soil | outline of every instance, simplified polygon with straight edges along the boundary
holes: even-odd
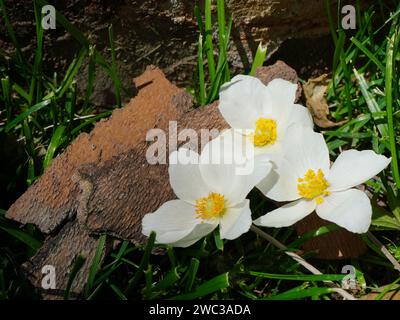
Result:
[[[176,0],[172,1],[162,0],[131,1],[127,0],[114,1],[108,0],[67,0],[62,2],[56,1],[48,1],[87,37],[106,57],[110,60],[108,26],[113,24],[119,75],[125,88],[123,97],[126,102],[135,92],[131,78],[141,74],[149,64],[158,66],[166,75],[169,80],[180,87],[192,86],[194,67],[196,63],[196,48],[198,37],[198,29],[193,13],[194,4],[203,5],[201,1]],[[302,79],[314,72],[316,63],[322,60],[321,68],[329,67],[331,47],[323,45],[317,38],[328,34],[328,25],[325,13],[324,0],[312,1],[298,0],[266,1],[256,0],[252,1],[232,0],[227,2],[228,10],[234,17],[229,57],[233,74],[250,68],[252,59],[261,40],[268,47],[271,65],[278,59],[285,61],[297,71]],[[61,77],[80,48],[79,43],[58,24],[56,29],[44,31],[44,71],[51,76],[55,70]],[[17,1],[5,0],[6,8],[24,55],[32,61],[36,45],[35,32],[34,17],[32,1],[28,0]],[[97,68],[93,100],[94,104],[102,107],[115,104],[114,91],[112,81],[101,69]],[[12,52],[12,46],[3,24],[0,24],[0,47]],[[87,82],[88,64],[86,60],[78,76],[78,87],[83,93]],[[337,5],[332,0],[332,8]],[[217,39],[217,30],[213,32]],[[329,44],[329,38],[324,43]]]

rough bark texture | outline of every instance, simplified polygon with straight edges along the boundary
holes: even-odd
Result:
[[[359,235],[350,232],[344,229],[339,229],[317,237],[307,241],[303,246],[304,251],[311,251],[315,252],[317,258],[331,260],[351,258],[356,258],[363,254],[367,249],[364,243],[361,239]],[[301,235],[312,230],[316,230],[321,227],[331,223],[320,218],[314,213],[313,213],[297,223],[296,225],[296,229],[299,235]]]
[[[81,134],[61,155],[57,157],[43,175],[16,202],[7,212],[7,217],[23,223],[34,223],[43,233],[50,234],[44,245],[24,268],[35,286],[40,286],[42,276],[41,269],[46,264],[54,265],[57,271],[57,290],[64,290],[69,273],[78,254],[82,253],[87,256],[85,264],[78,276],[73,288],[78,294],[83,288],[97,244],[97,235],[105,233],[140,244],[145,240],[141,233],[141,220],[144,215],[155,210],[163,203],[175,197],[169,183],[167,164],[151,165],[146,158],[146,153],[153,142],[145,141],[149,129],[156,128],[166,133],[166,143],[170,137],[172,142],[164,147],[166,161],[169,153],[185,143],[187,147],[190,130],[195,131],[200,140],[196,141],[189,140],[196,151],[200,150],[208,140],[204,140],[200,129],[215,129],[219,131],[229,127],[218,110],[218,102],[193,110],[191,97],[183,90],[177,88],[168,81],[159,69],[150,66],[143,75],[135,79],[135,83],[139,90],[138,94],[126,107],[114,111],[109,119],[98,123],[90,134]],[[283,78],[298,84],[297,74],[281,61],[273,66],[257,69],[257,75],[266,83],[275,78]],[[342,232],[337,235],[333,234],[319,239],[315,247],[311,246],[306,248],[313,249],[319,248],[321,252],[347,245],[347,241],[359,241],[357,237],[348,238],[350,233]],[[169,120],[177,120],[177,130],[171,130]],[[310,224],[300,232],[313,230]],[[177,135],[178,140],[168,135]]]
[[[83,287],[92,257],[97,245],[97,239],[88,235],[93,232],[87,228],[86,221],[88,217],[87,210],[91,208],[88,201],[92,194],[101,193],[103,185],[91,184],[88,180],[82,179],[79,170],[92,166],[92,174],[111,173],[105,179],[114,178],[113,184],[107,184],[107,192],[101,196],[102,201],[107,200],[104,207],[98,206],[97,210],[105,210],[106,214],[114,214],[119,211],[113,211],[114,199],[124,199],[121,195],[127,194],[129,198],[136,194],[140,194],[137,189],[131,188],[130,174],[136,176],[137,163],[132,163],[133,171],[123,163],[119,166],[121,175],[100,169],[115,157],[114,164],[123,159],[125,154],[130,154],[130,159],[136,155],[136,159],[143,163],[143,153],[140,158],[134,148],[139,144],[143,145],[137,150],[145,150],[143,144],[148,129],[157,127],[166,129],[169,120],[175,120],[192,106],[191,96],[168,81],[159,69],[150,66],[143,75],[135,79],[135,83],[141,92],[124,108],[115,110],[109,119],[98,123],[90,134],[83,133],[60,155],[56,158],[46,171],[7,211],[7,217],[20,222],[35,224],[42,232],[55,235],[48,238],[43,246],[25,267],[33,284],[40,287],[41,269],[46,264],[54,265],[57,273],[57,290],[65,290],[67,277],[78,254],[88,252],[85,264],[78,276],[74,289],[79,293]],[[135,202],[130,202],[129,211],[130,224],[126,227],[133,226],[130,234],[126,235],[122,229],[120,238],[140,239],[139,226],[142,213],[136,216],[134,208]],[[154,201],[144,203],[152,210],[162,203],[163,197],[154,197]],[[151,172],[141,175],[144,183],[148,181]],[[166,170],[159,165],[151,168],[158,175],[157,170]],[[161,176],[166,177],[166,172]]]

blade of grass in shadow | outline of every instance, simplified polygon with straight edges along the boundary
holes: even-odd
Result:
[[[18,124],[25,119],[30,115],[49,105],[51,101],[52,100],[45,100],[33,106],[16,117],[9,123],[6,125],[5,130],[7,132],[8,132]]]
[[[375,300],[382,300],[382,298],[384,298],[387,293],[393,289],[396,284],[400,281],[400,278],[397,279],[392,283],[391,284],[386,286],[384,290],[378,295],[375,298]]]
[[[128,300],[126,296],[123,293],[117,286],[113,284],[109,284],[110,288],[114,291],[121,301],[122,300]]]
[[[23,62],[23,58],[19,44],[16,38],[14,30],[11,24],[7,14],[4,2],[4,0],[0,0],[0,9],[1,9],[5,27],[6,27],[7,31],[8,34],[16,50],[17,57],[19,61],[19,62]]]
[[[67,284],[64,295],[64,300],[69,300],[71,288],[74,281],[81,268],[82,268],[84,264],[86,259],[83,255],[79,254],[76,258],[76,259],[73,266],[69,276]]]
[[[205,85],[204,67],[203,60],[203,39],[202,35],[199,35],[198,46],[198,61],[197,65],[198,69],[199,85],[199,101],[200,105],[205,105],[206,100]]]
[[[129,280],[127,288],[125,292],[126,295],[132,291],[135,287],[144,273],[144,270],[147,269],[149,262],[150,255],[155,243],[156,234],[155,232],[151,232],[150,236],[149,236],[147,244],[138,269],[136,271],[134,276]]]
[[[215,68],[214,55],[212,37],[212,23],[211,6],[212,0],[205,0],[205,49],[207,57],[208,68],[209,72],[210,80],[212,83],[215,79]]]
[[[227,272],[216,277],[199,286],[196,290],[190,293],[179,295],[172,298],[170,299],[173,300],[188,300],[195,299],[201,297],[203,297],[226,288],[229,287],[229,273]]]
[[[178,272],[178,268],[174,268],[173,270],[169,271],[165,277],[154,286],[153,291],[156,291],[165,290],[174,285],[180,278],[180,276]]]
[[[219,51],[219,55],[221,55],[223,60],[227,60],[228,59],[227,52],[227,48],[229,40],[229,35],[227,32],[226,26],[225,7],[225,1],[223,0],[217,0],[217,15],[218,25],[219,45],[220,49]],[[226,62],[224,69],[224,82],[228,82],[230,79],[230,72],[228,64]]]
[[[57,90],[57,98],[58,98],[62,97],[67,90],[71,85],[71,84],[80,68],[87,53],[87,51],[85,48],[81,48],[78,54],[78,55],[73,61],[69,67],[63,80],[60,86]]]
[[[55,131],[52,137],[45,156],[43,163],[43,173],[45,170],[50,164],[58,147],[62,144],[64,140],[64,136],[63,135],[65,130],[65,126],[59,126]]]
[[[377,67],[383,72],[385,71],[385,67],[384,66],[372,52],[366,48],[364,44],[357,40],[356,38],[352,37],[351,40],[370,60],[374,62]]]
[[[191,291],[195,280],[200,263],[200,261],[196,258],[192,258],[190,264],[189,268],[186,274],[185,273],[184,279],[186,279],[185,284],[185,291],[186,293]]]
[[[247,273],[253,276],[271,279],[287,280],[294,281],[341,281],[347,275],[343,274],[333,274],[311,275],[295,275],[275,274],[260,272],[250,271]]]
[[[116,103],[120,108],[121,106],[121,83],[118,77],[116,62],[115,48],[114,45],[113,27],[111,24],[108,29],[109,44],[111,49],[111,70],[113,74],[112,78],[114,82],[115,92]]]
[[[104,234],[99,237],[99,240],[98,245],[96,249],[95,255],[93,259],[92,264],[90,268],[87,282],[85,288],[85,296],[88,297],[94,286],[94,284],[95,278],[97,273],[100,268],[100,263],[102,256],[104,252],[107,236]]]
[[[335,290],[331,288],[322,288],[316,287],[314,288],[302,289],[294,291],[291,290],[283,293],[268,297],[263,299],[264,300],[291,300],[324,295],[335,292]]]
[[[104,112],[99,114],[91,118],[78,126],[71,131],[71,135],[74,135],[78,133],[85,127],[89,125],[90,125],[98,120],[108,116],[112,114],[112,111],[106,111]]]
[[[7,220],[2,217],[0,217],[0,229],[1,229],[9,234],[29,247],[35,251],[39,249],[42,245],[41,241],[38,240],[29,234],[19,229],[16,229],[11,226],[7,223]]]

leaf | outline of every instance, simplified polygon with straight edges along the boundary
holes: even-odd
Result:
[[[259,272],[251,271],[250,270],[249,274],[255,276],[264,278],[275,279],[285,280],[298,281],[338,281],[343,280],[343,278],[347,275],[343,274],[332,274],[310,275],[295,275],[275,274]]]
[[[206,282],[201,285],[193,292],[173,297],[172,300],[189,300],[199,298],[199,297],[203,297],[215,292],[223,289],[229,287],[229,272],[222,274]]]
[[[13,228],[9,226],[7,226],[6,221],[5,219],[1,217],[0,220],[0,229],[1,229],[9,234],[29,247],[36,251],[37,250],[42,246],[42,243],[27,233],[21,230]]]
[[[95,277],[100,267],[100,263],[104,250],[107,236],[105,234],[100,236],[98,244],[94,258],[89,272],[88,279],[86,287],[86,296],[89,296],[90,291],[91,291],[94,286],[94,283]]]
[[[149,262],[150,255],[155,243],[156,234],[155,232],[151,232],[143,255],[138,269],[137,270],[134,276],[129,280],[127,290],[126,288],[126,293],[129,293],[136,285],[142,276],[144,272],[144,271],[147,267]]]
[[[7,125],[5,128],[5,131],[8,132],[18,124],[30,115],[35,112],[36,112],[50,104],[51,100],[49,99],[47,100],[41,101],[41,102],[31,107],[27,110],[20,114],[9,123]]]
[[[66,288],[64,295],[64,300],[68,300],[70,296],[70,292],[73,282],[80,270],[83,266],[85,262],[86,258],[86,257],[81,254],[77,256],[69,276]]]
[[[47,150],[43,163],[43,171],[49,166],[54,156],[55,152],[59,146],[63,143],[64,139],[63,138],[63,134],[65,130],[65,126],[59,126],[55,131],[52,137]]]
[[[329,85],[330,80],[327,74],[324,74],[316,78],[309,79],[303,86],[304,92],[306,99],[306,104],[309,110],[313,117],[314,121],[320,128],[326,128],[343,125],[347,121],[334,122],[328,119],[329,113],[329,107],[326,98],[326,92]]]
[[[167,273],[167,275],[160,281],[154,286],[153,291],[158,290],[164,290],[175,284],[180,278],[180,277],[177,270],[179,269],[175,268],[174,269]]]
[[[254,76],[255,72],[257,68],[262,66],[264,62],[266,55],[267,51],[267,47],[262,45],[262,42],[260,42],[255,55],[251,69],[249,75]]]
[[[290,290],[286,292],[269,297],[262,299],[265,300],[290,300],[304,298],[309,297],[313,297],[323,295],[334,292],[334,289],[330,288],[324,288],[316,287],[314,288],[310,288],[306,289],[300,288],[297,290]]]
[[[215,244],[218,250],[223,251],[224,249],[224,243],[220,236],[220,233],[218,227],[214,232],[214,234],[213,232]]]

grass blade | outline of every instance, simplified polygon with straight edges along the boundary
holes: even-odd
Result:
[[[201,285],[193,292],[173,297],[172,300],[188,300],[195,299],[201,297],[203,297],[226,288],[229,287],[229,273],[224,273],[206,282]]]
[[[274,274],[261,272],[249,271],[248,274],[259,277],[263,278],[274,279],[284,280],[297,281],[341,281],[347,275],[343,274],[332,274],[310,275],[296,275]]]
[[[388,41],[386,56],[385,86],[386,105],[387,117],[389,140],[390,148],[392,159],[392,168],[393,178],[398,189],[400,189],[400,177],[396,144],[396,135],[393,122],[393,72],[394,52],[395,50],[394,45],[397,41],[399,34],[397,27]]]
[[[256,53],[252,66],[251,70],[249,74],[249,75],[254,76],[255,72],[257,68],[262,66],[264,62],[266,55],[267,51],[267,47],[262,45],[262,42],[260,42],[258,47]]]
[[[64,300],[69,300],[70,296],[70,291],[73,283],[76,277],[80,270],[83,266],[85,262],[86,258],[82,255],[81,254],[77,256],[69,276],[66,288],[64,295]]]
[[[135,274],[134,277],[129,280],[127,290],[126,288],[126,293],[129,293],[135,287],[142,276],[144,272],[145,269],[147,269],[151,252],[154,246],[155,242],[156,234],[155,232],[151,232],[143,255],[138,269]]]
[[[59,126],[55,131],[52,137],[45,156],[43,163],[43,173],[45,170],[50,164],[54,156],[55,152],[62,143],[63,143],[64,139],[63,135],[65,130],[65,126]]]
[[[6,125],[5,130],[7,132],[8,132],[18,124],[30,115],[49,105],[51,101],[52,100],[45,100],[33,106],[24,112],[19,115]]]
[[[112,79],[114,83],[115,90],[115,94],[116,102],[117,106],[121,107],[121,83],[118,77],[118,75],[116,63],[116,57],[114,45],[113,27],[111,24],[108,29],[109,42],[111,50],[111,70],[113,75]]]
[[[212,27],[211,10],[211,6],[212,0],[205,0],[205,49],[206,53],[209,72],[210,80],[212,83],[215,79],[215,65],[213,48],[212,35]]]
[[[85,296],[88,297],[94,286],[94,284],[95,278],[97,273],[100,268],[100,263],[102,256],[104,252],[107,235],[106,236],[105,234],[100,236],[98,244],[92,264],[90,268],[87,282],[85,290]]]
[[[263,299],[264,300],[291,300],[304,298],[311,297],[319,296],[334,292],[335,292],[335,290],[331,288],[324,288],[314,287],[316,288],[301,289],[293,291],[292,290]]]
[[[7,225],[6,221],[4,218],[0,217],[0,229],[1,229],[9,234],[29,247],[35,251],[37,251],[42,245],[42,243],[38,240],[27,233],[21,230],[13,228],[13,227]]]
[[[205,87],[204,65],[203,62],[203,39],[202,35],[199,36],[198,45],[198,61],[197,65],[198,67],[199,87],[199,101],[200,105],[205,105],[206,98]]]

